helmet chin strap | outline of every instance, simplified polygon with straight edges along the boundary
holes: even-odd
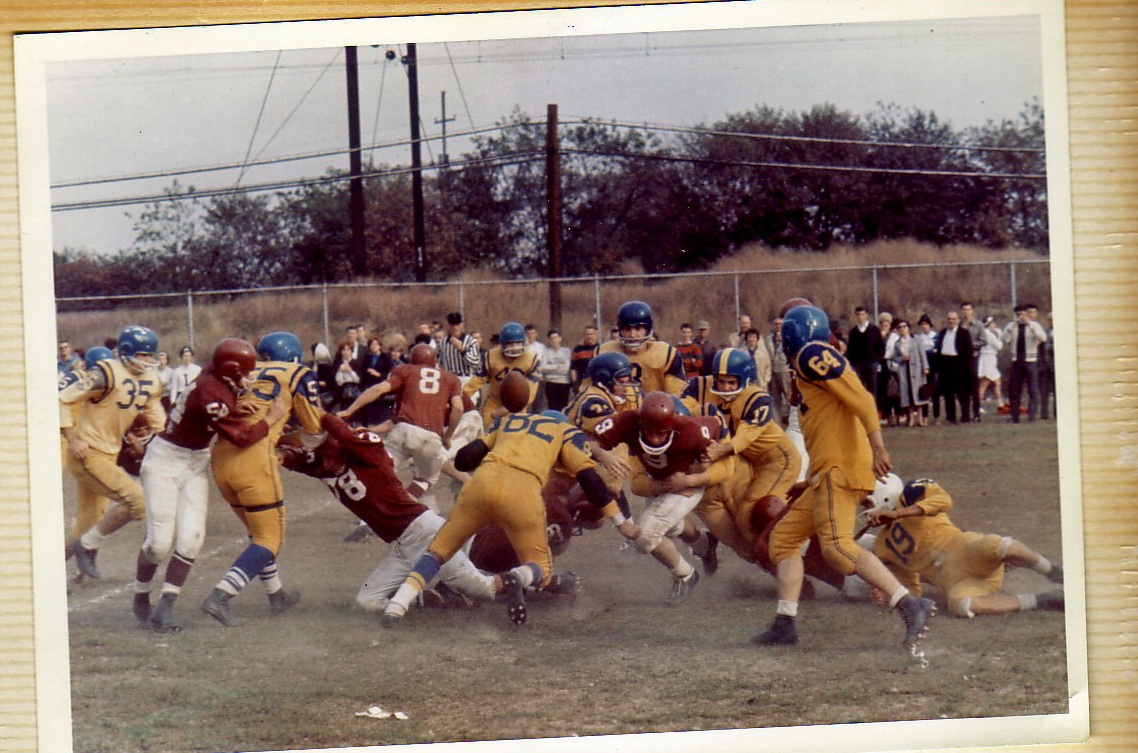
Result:
[[[646,453],[653,456],[658,456],[664,454],[670,447],[673,441],[675,432],[669,432],[667,441],[661,446],[657,447],[652,446],[646,443],[642,433],[638,438],[642,449]]]

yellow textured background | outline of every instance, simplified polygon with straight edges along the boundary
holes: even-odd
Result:
[[[1138,1],[1070,0],[1065,4],[1069,87],[1076,308],[1083,449],[1083,504],[1088,575],[1086,584],[1092,739],[1083,745],[1016,748],[1034,753],[1138,751],[1138,495],[1134,468],[1118,463],[1125,442],[1138,442],[1138,186]],[[537,2],[353,2],[186,0],[175,2],[0,0],[0,100],[0,341],[7,345],[0,363],[0,431],[0,751],[37,751],[29,500],[23,363],[23,332],[17,191],[12,33],[253,22],[549,7]],[[558,7],[583,7],[601,2],[556,2]]]

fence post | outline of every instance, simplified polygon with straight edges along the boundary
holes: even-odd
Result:
[[[600,282],[599,276],[594,275],[594,296],[595,302],[594,323],[599,332],[601,328],[601,305]],[[600,342],[604,342],[604,339],[600,339]]]
[[[187,315],[188,337],[188,343],[191,349],[195,349],[194,340],[194,327],[193,304],[193,295],[192,290],[187,290]]]
[[[879,307],[878,271],[876,262],[871,266],[872,286],[872,292],[874,316],[873,320],[876,322],[880,314]]]
[[[735,271],[733,274],[734,302],[735,322],[738,322],[741,315],[742,315],[741,308],[739,284],[739,272]]]
[[[459,302],[458,311],[465,321],[465,307],[464,284],[461,280],[458,285]]]
[[[1011,302],[1013,311],[1018,303],[1017,296],[1016,264],[1014,260],[1009,262],[1010,280],[1010,284]]]
[[[323,330],[323,341],[325,344],[329,343],[329,327],[328,304],[328,296],[327,283],[325,280],[322,284],[322,308]]]

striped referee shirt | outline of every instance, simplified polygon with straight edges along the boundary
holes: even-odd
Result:
[[[452,341],[452,337],[448,334],[439,344],[437,356],[439,366],[461,377],[468,377],[478,372],[481,367],[481,353],[476,341],[470,334],[463,334],[461,347],[456,347]]]

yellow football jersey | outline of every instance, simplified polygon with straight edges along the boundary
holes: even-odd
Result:
[[[118,455],[124,435],[140,414],[144,415],[150,430],[156,434],[163,430],[166,416],[160,401],[162,386],[154,370],[137,376],[116,359],[107,359],[98,362],[86,376],[70,385],[59,393],[61,428],[75,427],[77,436],[91,447],[107,454]],[[76,404],[81,405],[77,420],[73,420],[71,407]]]
[[[499,395],[501,384],[509,371],[521,371],[530,381],[530,398],[525,410],[530,408],[537,396],[539,356],[527,348],[520,356],[513,358],[505,357],[500,346],[491,349],[483,355],[482,371],[471,378],[462,389],[468,397],[473,397],[479,390],[488,385],[486,393],[481,402],[481,413],[485,425],[489,426],[492,420],[490,416],[493,411],[502,407]]]
[[[620,342],[611,340],[599,345],[598,354],[608,352],[621,352],[631,360],[634,380],[639,381],[643,395],[656,390],[679,396],[687,385],[681,355],[670,345],[661,341],[648,341],[640,350],[632,351],[625,350]]]
[[[875,483],[872,454],[868,436],[880,428],[874,396],[865,389],[843,355],[828,343],[809,342],[791,359],[802,401],[800,407],[801,428],[810,462],[809,471],[810,478],[832,467],[840,467],[852,488],[872,491]]]
[[[572,424],[539,414],[514,413],[499,418],[482,441],[491,449],[479,467],[500,465],[528,473],[536,478],[543,487],[555,468],[572,476],[588,468],[596,468],[596,462],[592,459],[586,436]]]
[[[922,479],[910,483],[909,487],[919,487],[923,494],[912,504],[923,511],[923,516],[905,517],[894,521],[879,533],[874,544],[874,553],[895,572],[899,571],[918,576],[927,582],[938,583],[938,567],[951,547],[964,533],[952,523],[947,514],[953,503],[947,492],[937,483],[928,479]],[[908,587],[912,587],[913,578],[901,580]]]
[[[681,399],[694,415],[711,414],[705,406],[712,406],[727,419],[728,428],[731,434],[730,443],[736,453],[752,463],[766,462],[769,452],[783,445],[786,435],[778,422],[772,420],[773,411],[770,395],[755,385],[750,383],[732,398],[725,398],[712,392],[714,376],[706,376],[690,379]]]
[[[250,387],[238,398],[238,409],[251,411],[241,417],[245,423],[252,424],[264,419],[272,402],[279,395],[286,394],[291,416],[295,418],[305,433],[317,436],[323,432],[320,421],[324,411],[320,403],[318,383],[315,373],[304,364],[270,361],[261,363],[250,375]],[[220,459],[243,452],[220,435],[216,443],[215,458]],[[274,447],[285,429],[286,421],[280,421],[270,429],[269,435],[254,445]]]
[[[565,411],[571,422],[589,436],[596,436],[595,427],[607,418],[621,412],[638,410],[640,406],[640,393],[618,405],[606,391],[598,385],[588,384],[575,398]]]

